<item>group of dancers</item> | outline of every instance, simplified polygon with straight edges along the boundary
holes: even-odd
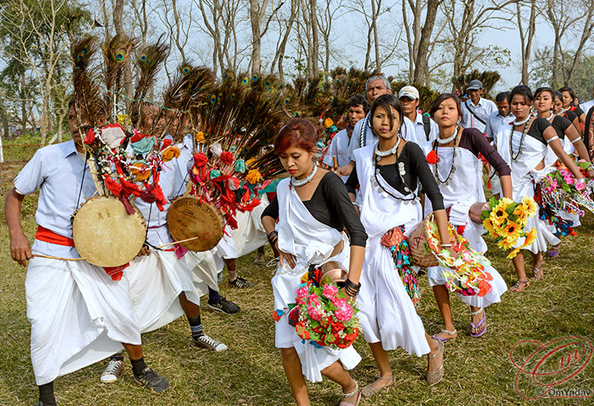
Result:
[[[442,94],[431,103],[429,124],[416,109],[420,101],[417,89],[407,85],[397,96],[392,94],[388,81],[379,75],[368,79],[366,89],[367,103],[359,96],[351,98],[347,129],[335,135],[324,162],[328,169],[318,168],[316,161],[316,130],[304,119],[291,119],[281,130],[274,144],[275,150],[290,177],[279,182],[277,196],[263,212],[262,221],[271,243],[280,253],[280,262],[272,282],[276,309],[289,309],[308,266],[333,262],[350,271],[345,286],[345,294],[356,298],[363,334],[375,359],[379,372],[376,380],[361,388],[348,373],[361,359],[352,347],[336,350],[301,340],[289,323],[287,312],[276,321],[276,345],[281,351],[284,369],[297,405],[309,405],[305,380],[319,381],[324,375],[342,387],[341,406],[357,405],[362,397],[370,397],[395,383],[387,352],[400,347],[411,354],[428,356],[426,380],[430,386],[439,382],[444,374],[444,344],[456,337],[443,268],[429,267],[428,277],[444,322],[444,329],[431,337],[427,332],[402,281],[389,249],[382,244],[382,237],[396,231],[408,236],[427,214],[433,213],[439,232],[442,248],[451,248],[448,221],[464,236],[475,251],[485,252],[487,247],[481,236],[484,232],[482,225],[472,220],[471,205],[486,201],[483,186],[483,160],[492,167],[497,177],[495,194],[520,202],[523,197],[534,197],[535,184],[558,158],[581,183],[584,179],[570,154],[575,150],[581,159],[591,162],[578,131],[579,122],[573,123],[561,116],[570,106],[556,112],[553,106],[558,94],[550,88],[538,88],[535,97],[527,86],[519,86],[497,98],[498,104],[481,98],[482,84],[474,79],[466,90],[471,98],[463,104],[455,94]],[[501,275],[490,265],[491,291],[483,297],[458,295],[470,308],[470,336],[477,338],[487,332],[486,307],[499,301],[508,288]],[[533,279],[542,279],[542,253],[552,246],[551,256],[559,255],[559,240],[550,224],[536,216],[530,219],[524,231],[537,228],[538,239],[525,248],[534,258]],[[509,290],[520,292],[529,286],[522,255],[518,254],[513,263],[519,279]],[[487,127],[493,130],[490,141],[484,134]],[[426,158],[432,151],[436,157],[430,165]],[[588,177],[594,177],[594,171],[588,170]]]
[[[444,344],[456,338],[446,282],[438,265],[426,271],[445,325],[442,331],[430,337],[404,286],[389,249],[381,241],[385,233],[400,232],[407,238],[426,215],[433,213],[443,249],[451,248],[448,222],[460,231],[475,251],[486,252],[482,226],[472,220],[471,205],[486,201],[483,186],[483,159],[494,170],[493,193],[517,201],[534,195],[534,184],[559,158],[577,179],[582,177],[570,153],[591,162],[580,134],[582,114],[572,114],[563,95],[544,87],[533,93],[524,85],[496,98],[497,104],[481,98],[482,84],[475,79],[466,90],[470,99],[463,104],[455,94],[441,94],[433,102],[427,116],[417,111],[420,93],[409,85],[393,96],[388,80],[376,75],[367,80],[365,96],[355,96],[350,100],[348,127],[335,136],[321,167],[317,160],[317,131],[307,119],[291,118],[280,130],[273,147],[288,175],[278,183],[276,197],[266,206],[260,205],[261,225],[279,261],[272,282],[275,309],[283,311],[295,304],[296,291],[310,266],[333,262],[348,272],[344,293],[356,299],[364,339],[368,342],[378,368],[378,379],[360,388],[349,373],[362,359],[352,346],[338,350],[312,345],[298,336],[285,313],[276,320],[275,346],[280,348],[284,370],[297,405],[309,405],[306,380],[317,382],[325,376],[341,385],[341,406],[357,405],[362,397],[371,397],[396,383],[387,352],[399,347],[416,356],[428,355],[427,384],[437,384],[444,375]],[[147,247],[129,265],[120,281],[114,281],[103,269],[80,259],[72,238],[71,217],[79,207],[80,194],[91,197],[96,192],[82,144],[80,122],[74,103],[69,106],[69,123],[73,141],[41,148],[19,174],[6,198],[5,212],[10,232],[12,258],[28,268],[26,283],[27,316],[31,324],[31,357],[39,394],[38,405],[56,405],[52,384],[56,378],[111,356],[100,381],[115,382],[124,368],[122,348],[129,354],[135,380],[158,393],[170,388],[167,379],[145,364],[140,335],[161,327],[185,314],[190,325],[192,346],[223,352],[228,347],[203,332],[199,297],[208,294],[208,307],[230,314],[239,312],[239,306],[219,295],[217,276],[225,262],[229,271],[231,287],[252,287],[251,283],[237,275],[235,260],[240,254],[229,229],[216,250],[199,253],[168,249],[153,249],[173,242],[166,220],[169,203],[186,190],[188,163],[194,154],[192,135],[179,145],[180,155],[161,166],[160,185],[168,203],[161,212],[155,204],[137,200],[136,204],[148,225]],[[492,291],[483,297],[458,295],[470,308],[470,336],[478,338],[487,332],[486,306],[499,302],[507,287],[501,275],[490,266]],[[542,279],[542,255],[551,245],[551,256],[559,255],[559,241],[548,223],[533,216],[525,229],[538,229],[538,239],[526,249],[534,256],[534,279]],[[36,217],[38,228],[32,248],[20,224],[22,200],[36,190],[40,191]],[[519,278],[511,290],[519,293],[529,286],[521,254],[513,260]],[[431,165],[425,157],[433,152],[437,158]]]

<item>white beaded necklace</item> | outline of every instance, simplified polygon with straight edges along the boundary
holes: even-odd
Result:
[[[438,144],[443,145],[448,144],[456,138],[458,134],[459,130],[459,128],[457,128],[451,136],[447,138],[443,139],[442,139],[438,137],[437,138],[436,140]]]
[[[397,152],[401,139],[399,136],[398,139],[394,147],[386,151],[380,151],[379,148],[379,141],[375,146],[374,150],[376,157],[376,161],[380,161],[382,157],[384,157],[395,154]]]
[[[522,125],[526,123],[531,119],[531,115],[529,114],[525,120],[518,122],[517,119],[514,119],[514,123],[513,121],[514,126],[518,126]]]
[[[297,187],[302,186],[310,182],[311,182],[317,171],[317,165],[314,163],[312,171],[308,176],[300,180],[295,178],[296,177],[291,177],[290,184],[292,186]]]

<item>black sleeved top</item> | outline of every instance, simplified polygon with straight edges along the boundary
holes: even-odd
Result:
[[[469,150],[472,154],[478,158],[479,153],[482,154],[493,167],[499,176],[511,175],[511,169],[493,146],[489,143],[484,135],[478,130],[474,128],[468,128],[463,130],[460,140],[459,147]]]
[[[528,130],[526,134],[536,139],[546,145],[549,145],[543,135],[544,130],[545,130],[552,125],[548,120],[543,118],[537,117],[532,124]]]
[[[406,142],[395,164],[381,165],[376,165],[380,170],[381,175],[389,185],[404,195],[410,193],[404,190],[405,186],[414,191],[417,189],[418,181],[420,181],[423,191],[431,201],[434,210],[439,210],[444,209],[443,198],[436,181],[431,171],[421,148],[415,142]],[[346,183],[346,187],[350,193],[355,193],[357,187],[359,183],[355,166]],[[398,162],[404,162],[405,173],[403,176],[405,184],[403,183],[398,171]]]
[[[334,228],[340,232],[346,228],[350,238],[350,245],[366,247],[367,235],[358,215],[350,199],[346,188],[342,180],[335,173],[329,172],[322,177],[310,200],[302,202],[315,219],[328,226]],[[272,201],[263,211],[262,218],[268,216],[278,220],[279,214],[279,204],[276,196]]]
[[[565,132],[569,127],[573,125],[571,121],[568,119],[564,117],[557,115],[556,114],[551,123],[557,134],[560,139],[564,139],[565,137]]]

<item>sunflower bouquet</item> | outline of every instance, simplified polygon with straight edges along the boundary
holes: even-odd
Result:
[[[465,296],[477,296],[482,297],[491,292],[492,287],[490,283],[493,279],[490,273],[484,269],[491,265],[490,261],[480,253],[470,248],[468,241],[461,235],[456,236],[456,243],[452,244],[452,252],[440,246],[439,232],[436,223],[433,221],[429,223],[428,232],[429,237],[427,242],[436,257],[439,264],[444,270],[441,275],[446,279],[446,286],[450,291],[459,293]],[[449,230],[450,238],[454,233],[453,226],[449,224]]]
[[[481,213],[481,218],[483,225],[490,235],[496,239],[497,246],[504,250],[511,250],[507,257],[509,259],[514,258],[521,249],[528,246],[533,243],[536,238],[537,232],[534,228],[527,232],[523,230],[527,223],[528,218],[534,216],[538,210],[538,206],[532,197],[523,197],[521,203],[517,203],[510,199],[504,197],[500,199],[491,198],[489,204],[489,210],[483,210]],[[524,238],[523,243],[516,247],[521,238]]]
[[[360,332],[360,326],[357,314],[358,310],[355,305],[355,299],[347,297],[338,287],[336,283],[332,282],[319,285],[310,279],[301,284],[297,292],[296,304],[298,315],[298,320],[295,326],[297,335],[304,340],[309,340],[314,345],[320,347],[329,347],[335,350],[349,347],[358,336]]]

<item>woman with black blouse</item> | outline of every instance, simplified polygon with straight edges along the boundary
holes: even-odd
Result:
[[[565,86],[559,89],[559,91],[563,97],[563,109],[572,111],[576,114],[580,121],[581,125],[584,125],[586,116],[579,106],[574,104],[574,101],[578,99],[573,91],[570,87]]]
[[[403,114],[401,104],[394,95],[383,95],[375,100],[370,112],[371,129],[379,138],[378,143],[354,151],[356,165],[347,182],[347,187],[354,202],[357,185],[359,187],[361,220],[369,237],[361,279],[361,290],[358,300],[360,310],[359,314],[365,338],[370,346],[379,369],[380,375],[376,381],[363,388],[363,395],[369,397],[395,383],[391,369],[387,351],[401,347],[409,353],[419,355],[428,354],[427,382],[435,385],[443,376],[443,344],[426,334],[421,320],[403,284],[389,248],[381,244],[382,237],[399,233],[409,236],[423,218],[418,195],[419,180],[425,193],[432,202],[435,210],[435,217],[443,247],[450,247],[447,220],[441,195],[421,149],[416,143],[407,142],[400,137]]]
[[[439,136],[435,141],[422,145],[426,156],[433,155],[429,161],[443,197],[449,220],[468,241],[471,248],[478,252],[484,253],[488,248],[481,236],[485,231],[482,225],[471,220],[471,208],[475,203],[486,202],[483,188],[482,169],[483,165],[479,157],[480,153],[490,163],[500,178],[503,197],[512,198],[511,169],[481,132],[473,128],[462,129],[458,124],[462,116],[460,101],[454,94],[442,94],[435,99],[430,109],[430,114],[439,127]],[[478,338],[485,334],[487,327],[485,308],[494,303],[500,302],[500,297],[507,289],[506,283],[498,272],[491,266],[484,269],[492,275],[491,291],[483,297],[458,295],[463,302],[470,306],[470,337]],[[455,339],[457,335],[452,316],[446,280],[442,275],[447,269],[437,266],[428,268],[429,284],[432,288],[444,323],[444,329],[432,337],[445,342]],[[425,213],[431,213],[433,209],[431,202],[425,201]]]
[[[580,136],[582,136],[584,132],[579,118],[575,112],[569,109],[563,109],[563,96],[560,91],[554,90],[553,93],[553,100],[552,113],[559,116],[563,117],[569,120],[574,126]]]
[[[272,246],[277,248],[280,253],[280,262],[272,281],[276,312],[282,314],[276,323],[275,346],[281,350],[284,369],[297,405],[310,405],[305,380],[317,382],[322,380],[322,375],[340,384],[342,388],[341,406],[358,405],[361,395],[357,384],[346,371],[355,367],[361,358],[352,346],[339,350],[316,346],[309,341],[302,341],[288,321],[287,312],[295,302],[296,291],[301,283],[301,278],[308,270],[310,265],[321,265],[330,262],[349,271],[345,292],[348,296],[355,296],[358,292],[367,235],[351,202],[343,182],[336,174],[317,167],[315,160],[317,136],[314,128],[306,119],[296,118],[288,121],[281,129],[274,143],[275,150],[283,166],[291,176],[281,181],[278,185],[276,197],[262,214],[262,222]],[[345,227],[350,237],[350,243],[344,232]],[[350,251],[345,247],[350,244]]]
[[[513,199],[519,203],[524,196],[534,197],[536,183],[540,182],[552,169],[546,165],[545,161],[550,147],[555,154],[567,167],[576,178],[581,179],[580,172],[572,158],[567,155],[556,132],[547,119],[536,117],[530,115],[533,99],[532,91],[526,86],[521,85],[515,87],[510,94],[510,101],[511,111],[516,119],[510,124],[501,126],[496,138],[498,153],[505,159],[512,171]],[[537,236],[535,241],[525,249],[531,252],[533,259],[533,271],[534,279],[538,280],[543,278],[542,266],[543,262],[542,252],[546,251],[548,243],[553,246],[561,242],[551,231],[551,226],[537,216],[528,218],[524,232],[537,228]],[[516,292],[522,292],[529,284],[524,267],[524,257],[521,251],[512,261],[518,275],[518,281],[510,290]]]

